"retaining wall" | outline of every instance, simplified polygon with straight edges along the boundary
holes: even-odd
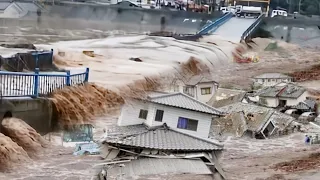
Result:
[[[10,114],[14,117],[16,117],[22,119],[41,134],[45,134],[51,131],[52,130],[53,110],[53,104],[48,99],[40,98],[34,99],[30,98],[26,98],[22,99],[2,99],[1,101],[0,112],[0,116],[1,122],[6,113],[7,115]]]

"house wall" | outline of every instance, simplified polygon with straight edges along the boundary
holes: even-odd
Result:
[[[263,85],[264,86],[273,86],[279,83],[284,82],[292,82],[292,78],[279,78],[281,79],[277,78],[278,79],[274,78],[276,79],[255,79],[255,82]]]
[[[153,122],[148,126],[156,126],[161,125],[165,123],[170,127],[176,130],[201,137],[208,137],[210,129],[212,117],[212,115],[204,113],[178,108],[156,104],[150,104],[149,109],[147,122]],[[177,128],[178,118],[181,117],[189,118],[194,120],[198,120],[198,124],[197,131],[186,130],[180,129]],[[157,109],[162,110],[164,111],[163,118],[162,122],[160,122],[154,121]]]
[[[131,100],[133,101],[127,102],[123,105],[121,109],[121,113],[118,119],[118,126],[126,126],[130,125],[141,124],[145,122],[147,120],[143,119],[140,119],[139,117],[140,109],[143,109],[148,110],[149,106],[150,103],[136,100]],[[149,113],[148,111],[148,115],[149,117]]]
[[[195,98],[200,101],[205,103],[209,101],[216,91],[217,87],[215,83],[211,82],[209,83],[200,83],[197,85],[196,86],[196,96]],[[202,95],[201,92],[201,88],[207,88],[209,87],[211,88],[211,92],[210,94]]]
[[[287,106],[294,106],[298,104],[300,102],[302,102],[306,100],[306,99],[309,95],[310,94],[306,91],[298,98],[279,98],[280,100],[284,100],[288,101],[286,103]]]
[[[259,102],[264,105],[268,107],[273,107],[273,108],[278,106],[279,105],[279,101],[278,98],[266,97],[259,97]]]

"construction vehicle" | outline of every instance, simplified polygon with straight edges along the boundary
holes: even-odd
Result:
[[[262,10],[261,7],[248,6],[244,6],[238,5],[236,7],[236,13],[237,17],[245,17],[243,18],[249,17],[253,17],[257,18],[262,14]]]

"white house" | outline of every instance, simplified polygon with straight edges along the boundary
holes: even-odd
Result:
[[[172,92],[180,92],[188,95],[202,102],[207,103],[212,97],[216,91],[219,85],[219,84],[210,77],[200,76],[194,76],[185,82],[181,81],[183,80],[178,80],[171,85],[167,90],[167,91]]]
[[[289,76],[279,73],[264,73],[266,74],[262,74],[253,78],[255,83],[265,86],[273,86],[279,83],[284,82],[293,82],[293,78]]]
[[[210,129],[212,118],[218,116],[222,114],[220,111],[201,102],[185,94],[181,93],[152,93],[144,100],[135,99],[123,105],[118,121],[118,126],[125,126],[139,124],[145,124],[149,127],[163,125],[161,124],[166,123],[169,127],[182,132],[201,137],[208,137]]]
[[[295,106],[299,104],[299,102],[302,102],[306,100],[309,95],[308,91],[304,88],[291,83],[280,83],[274,86],[263,88],[260,92],[257,93],[259,103],[268,107],[278,107],[291,106]]]

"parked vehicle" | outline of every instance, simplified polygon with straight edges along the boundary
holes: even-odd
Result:
[[[261,7],[247,6],[236,6],[236,13],[237,17],[245,17],[243,18],[249,17],[253,17],[257,18],[258,17],[262,14],[262,10]]]
[[[287,17],[288,15],[286,11],[284,10],[273,10],[271,14],[271,17],[280,16],[282,16]]]
[[[300,115],[297,109],[287,109],[284,113],[289,115],[297,119],[298,117],[299,119],[299,117],[301,114]]]
[[[299,116],[298,121],[307,123],[308,122],[314,121],[316,117],[316,116],[315,112],[305,112],[303,113]]]
[[[319,122],[320,124],[320,115],[318,115],[315,119],[314,121]]]

